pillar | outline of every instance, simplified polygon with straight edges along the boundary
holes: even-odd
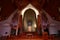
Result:
[[[39,14],[37,20],[38,30],[40,30],[41,25],[41,21],[40,16]]]
[[[39,15],[38,14],[37,23],[38,28],[37,28],[39,32],[37,32],[41,35],[42,35],[42,31],[41,22],[41,16]]]

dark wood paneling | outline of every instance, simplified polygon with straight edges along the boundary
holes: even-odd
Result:
[[[43,7],[44,10],[48,12],[48,13],[51,17],[55,17],[56,19],[54,20],[59,20],[58,17],[59,15],[60,17],[58,10],[58,9],[60,6],[60,0],[48,0],[50,1],[46,1]]]
[[[24,8],[30,3],[38,9],[41,10],[39,9],[43,9],[49,13],[49,15],[53,16],[51,17],[56,17],[56,20],[60,19],[58,17],[60,16],[58,11],[58,7],[60,7],[60,0],[40,0],[42,1],[38,0],[12,0],[14,1],[10,0],[0,0],[0,6],[2,6],[2,12],[1,10],[0,15],[4,20],[5,18],[3,17],[8,17],[16,8],[17,6],[19,10],[22,10]]]
[[[1,16],[1,20],[3,20],[9,17],[14,10],[16,9],[15,5],[12,4],[11,0],[1,0],[1,7],[2,7],[0,15]]]

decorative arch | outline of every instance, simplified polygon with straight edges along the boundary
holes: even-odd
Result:
[[[36,13],[36,17],[37,19],[37,15],[39,15],[39,12],[38,11],[33,5],[29,4],[21,11],[22,19],[24,16],[24,14],[26,10],[31,9]]]

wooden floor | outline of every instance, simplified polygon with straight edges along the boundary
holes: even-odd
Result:
[[[6,37],[1,37],[0,40],[60,40],[60,38],[56,37],[55,38],[51,37],[49,37],[43,36],[45,37],[41,36],[33,35],[34,36],[30,35],[22,35],[20,36],[12,36],[8,37],[10,36]]]
[[[9,37],[10,36],[6,37],[1,37],[0,40],[60,40],[58,39],[54,39],[53,36],[48,36],[44,35],[46,36],[41,36],[36,34],[32,35],[33,34],[20,34],[22,35],[14,36],[12,35]]]
[[[42,35],[42,36],[35,33],[32,34],[28,33],[29,34],[22,33],[24,34],[16,35],[18,36],[13,35],[5,37],[0,37],[0,40],[60,40],[60,37],[56,37],[52,35],[48,36],[47,34]]]
[[[41,36],[33,35],[35,36],[28,36],[22,35],[24,36],[15,36],[5,37],[1,37],[0,40],[60,40],[60,38],[56,37],[54,39],[52,38],[45,37],[45,38]]]

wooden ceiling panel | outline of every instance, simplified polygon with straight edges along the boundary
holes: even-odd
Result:
[[[53,17],[59,18],[57,17],[60,16],[59,13],[58,9],[60,6],[60,0],[0,0],[0,6],[2,6],[2,11],[0,12],[0,16],[4,18],[4,16],[8,17],[17,7],[20,11],[21,10],[30,3],[38,9],[41,10],[39,9],[43,9],[47,12],[49,12],[47,13]],[[13,3],[12,4],[12,2],[13,2]]]
[[[17,8],[14,7],[16,6],[12,4],[11,0],[1,0],[1,9],[0,16],[1,20],[4,20],[10,16],[12,12]]]

